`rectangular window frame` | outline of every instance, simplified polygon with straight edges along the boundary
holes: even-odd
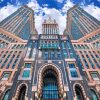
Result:
[[[26,68],[25,68],[22,73],[22,78],[30,78],[31,72],[31,70]],[[28,76],[24,76],[25,71],[29,71],[29,72]]]
[[[29,68],[30,69],[32,65],[32,63],[30,62],[25,62],[24,64],[24,68]],[[26,64],[30,64],[30,67],[26,67]]]
[[[93,72],[92,70],[90,73],[91,78],[95,81],[100,81],[99,73],[95,71]],[[93,78],[92,74],[96,74],[98,78]]]
[[[76,63],[74,62],[68,62],[69,71],[71,78],[79,78],[79,74],[77,70]],[[71,71],[76,71],[77,75],[77,77],[73,77],[71,73]],[[74,67],[71,68],[69,65],[70,64],[74,64]]]
[[[6,81],[9,80],[10,76],[11,76],[11,72],[8,72],[6,71],[2,73],[1,79],[2,81]],[[4,77],[4,74],[9,74],[9,77]]]

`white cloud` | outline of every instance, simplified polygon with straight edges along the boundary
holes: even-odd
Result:
[[[33,9],[35,13],[35,26],[39,34],[43,33],[42,32],[42,24],[44,19],[42,18],[44,18],[42,14],[43,14],[42,6],[41,8],[38,3],[36,3],[38,2],[34,0],[34,1],[28,3],[27,6]],[[38,13],[40,14],[37,14]]]
[[[63,33],[64,30],[66,25],[66,15],[63,15],[61,14],[62,12],[54,8],[50,8],[52,9],[45,7],[43,7],[43,8],[39,6],[39,5],[36,1],[35,3],[31,2],[27,4],[29,5],[28,6],[32,8],[34,11],[36,13],[38,12],[40,14],[37,14],[39,15],[35,14],[35,25],[37,30],[39,34],[42,33],[42,24],[44,20],[45,19],[49,16],[54,19],[56,20],[59,25],[60,29],[59,27],[60,31],[60,33]],[[44,17],[43,14],[43,13],[45,13]]]
[[[54,0],[60,3],[63,3],[64,0]]]
[[[26,5],[29,7],[35,10],[36,8],[40,8],[39,3],[38,5],[37,1],[34,0],[30,2]]]
[[[67,10],[74,6],[74,3],[69,0],[67,0],[62,9],[62,12],[67,13]]]
[[[1,8],[0,11],[0,21],[1,21],[14,12],[18,9],[18,6],[14,6],[9,4],[8,5]]]
[[[93,16],[99,20],[100,20],[100,8],[96,6],[93,5],[95,4],[90,4],[92,5],[89,5],[85,7],[83,7],[83,9]]]
[[[48,4],[43,4],[43,7],[48,7]]]
[[[47,15],[56,20],[59,26],[60,34],[62,34],[65,28],[66,24],[66,15],[63,16],[60,11],[54,8],[51,9],[45,8],[43,10]]]
[[[40,16],[35,16],[35,25],[36,29],[38,32],[38,34],[41,34],[42,33],[42,29],[43,17],[42,15],[38,15]]]

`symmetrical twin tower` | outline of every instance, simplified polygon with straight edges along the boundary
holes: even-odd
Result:
[[[35,28],[34,19],[34,11],[26,6],[22,6],[22,7],[5,19],[0,22],[0,100],[99,100],[100,96],[100,22],[96,19],[90,15],[81,8],[79,6],[75,6],[68,11],[67,16],[66,28],[63,34],[59,34],[59,27],[57,23],[54,19],[50,18],[43,21],[42,28],[42,33],[38,34]]]

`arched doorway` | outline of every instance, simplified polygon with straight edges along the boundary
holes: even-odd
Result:
[[[76,99],[77,100],[85,100],[83,94],[81,87],[78,85],[75,86]]]
[[[92,100],[99,100],[94,90],[90,89],[92,90],[90,90],[92,95]]]
[[[10,91],[10,90],[11,89],[7,90],[3,98],[3,100],[8,100],[9,95]]]
[[[48,100],[53,100],[51,99],[55,100],[53,99],[59,99],[59,91],[58,87],[57,76],[53,70],[51,69],[49,69],[45,71],[43,76],[43,80],[42,93],[42,99],[45,100],[45,99]]]
[[[38,98],[41,98],[41,100],[57,100],[55,99],[59,98],[63,98],[64,93],[64,89],[63,85],[64,87],[62,79],[62,73],[58,66],[54,65],[56,64],[51,63],[49,64],[45,64],[42,66],[41,67],[38,72],[38,93],[37,91]],[[48,86],[50,89],[50,91],[47,91],[50,93],[47,93],[51,95],[49,98],[48,95],[46,99],[42,99],[46,97],[42,96],[45,95],[46,96],[46,94],[43,92],[46,91],[45,88],[47,89]],[[55,92],[56,96],[54,96],[50,94],[54,93],[55,90]],[[55,87],[54,90],[53,89],[52,91],[53,88],[50,87]]]
[[[19,100],[25,100],[26,87],[25,85],[22,85],[19,92],[18,99]]]

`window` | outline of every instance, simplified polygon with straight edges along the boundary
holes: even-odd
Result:
[[[69,68],[75,68],[75,64],[71,63],[73,64],[69,64]]]
[[[24,70],[23,73],[22,77],[28,78],[30,75],[30,70]]]
[[[68,54],[66,53],[64,53],[64,57],[67,58],[68,58]]]
[[[25,63],[25,68],[31,68],[31,63]]]
[[[75,45],[72,46],[76,49],[77,49],[77,46]]]
[[[88,67],[89,69],[89,66],[83,55],[82,54],[82,58],[87,69]]]
[[[67,41],[67,48],[70,49],[71,49],[70,43]]]
[[[2,79],[0,80],[8,80],[10,76],[11,73],[9,72],[4,72],[2,76]]]
[[[58,54],[57,58],[60,59],[61,57],[61,53],[59,51]]]
[[[15,59],[14,63],[16,64],[18,60],[19,59]]]
[[[30,42],[28,45],[29,49],[30,48],[32,47],[32,43]]]
[[[93,69],[94,67],[94,65],[91,60],[89,56],[88,55],[87,53],[86,56],[92,67]],[[94,60],[93,54],[92,57]]]
[[[70,58],[74,58],[74,56],[72,52],[70,52]]]
[[[12,69],[14,69],[16,65],[16,63],[13,63]]]
[[[68,58],[68,54],[65,48],[63,51],[65,59],[66,58]]]
[[[6,54],[4,54],[2,58],[5,58]]]
[[[63,41],[62,44],[62,48],[65,49],[65,46]]]
[[[93,79],[93,80],[97,80],[98,82],[99,78],[98,76],[97,73],[91,73],[91,75]]]
[[[17,55],[17,58],[21,57],[19,56],[21,55]]]
[[[13,58],[11,58],[6,68],[10,68],[9,67],[13,60]]]
[[[44,55],[44,59],[48,59],[48,52],[45,52]]]
[[[51,52],[51,59],[54,59],[55,55],[54,52]]]
[[[71,77],[78,77],[77,72],[76,70],[70,70]]]
[[[15,53],[12,57],[13,59],[15,57]]]
[[[69,64],[69,68],[70,72],[72,78],[78,77],[77,71],[75,67],[75,65],[76,64],[73,63]]]

